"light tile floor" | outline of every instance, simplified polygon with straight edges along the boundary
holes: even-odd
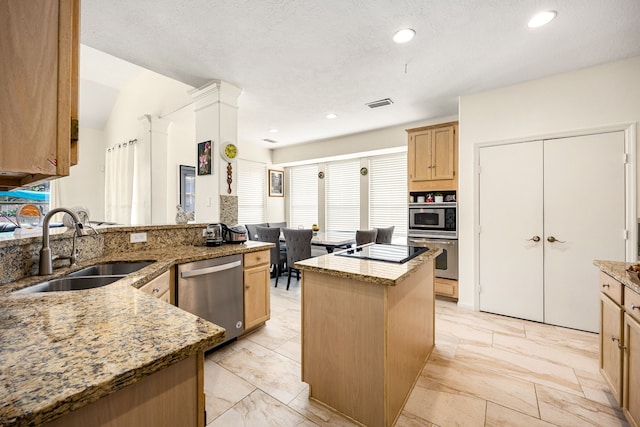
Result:
[[[495,315],[459,309],[454,302],[436,300],[436,346],[407,401],[396,427],[444,426],[628,426],[598,371],[598,335]],[[266,325],[242,339],[207,355],[205,361],[205,388],[208,426],[354,426],[353,422],[308,399],[308,386],[301,381],[301,326],[300,283],[295,281],[286,292],[286,281],[281,278],[278,288],[271,287],[271,318]]]

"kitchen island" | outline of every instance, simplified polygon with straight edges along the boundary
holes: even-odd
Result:
[[[434,345],[434,259],[442,250],[430,249],[403,264],[350,258],[334,254],[308,259],[295,264],[302,272],[302,380],[310,385],[309,397],[326,405],[367,426],[392,426],[396,420]]]
[[[42,425],[52,426],[95,425],[106,426],[129,425],[204,425],[203,365],[205,351],[223,340],[224,329],[143,292],[138,289],[173,268],[176,264],[236,254],[258,253],[269,249],[271,244],[251,242],[241,245],[228,245],[212,248],[200,244],[190,245],[170,244],[171,234],[176,230],[159,230],[167,238],[154,247],[139,250],[103,251],[101,255],[81,262],[78,267],[57,269],[54,275],[45,277],[29,276],[0,286],[0,426]],[[88,265],[121,261],[154,261],[150,265],[111,284],[95,289],[67,292],[16,294],[12,292],[43,280],[63,275]],[[5,264],[6,271],[14,267]]]

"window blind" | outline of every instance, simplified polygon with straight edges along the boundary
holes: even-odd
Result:
[[[262,223],[266,222],[266,183],[267,171],[266,164],[247,160],[239,159],[237,165],[238,171],[237,175],[238,211],[238,224],[244,224]]]
[[[328,163],[327,165],[325,181],[326,213],[326,227],[328,231],[352,231],[360,229],[360,159],[350,160],[351,161]]]
[[[394,237],[407,236],[407,154],[405,152],[389,155],[377,156],[370,159],[369,175],[369,218],[371,227],[383,227],[395,226]]]
[[[317,181],[318,167],[316,163],[311,165],[298,166],[290,168],[290,192],[289,196],[290,202],[290,208],[288,224],[292,228],[297,228],[299,225],[310,229],[312,225],[318,223],[318,183]]]

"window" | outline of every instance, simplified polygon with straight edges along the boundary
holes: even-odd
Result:
[[[316,163],[311,165],[299,166],[290,168],[289,186],[290,190],[289,198],[290,204],[290,213],[288,222],[290,227],[295,228],[301,225],[305,228],[311,228],[312,225],[318,223],[318,167]]]
[[[240,159],[237,166],[238,170],[238,184],[237,188],[238,196],[238,224],[244,224],[262,223],[266,222],[266,181],[267,171],[266,164]]]
[[[397,154],[374,157],[370,159],[369,175],[369,219],[370,227],[383,227],[395,226],[394,236],[407,236],[407,156],[405,152]]]
[[[326,220],[326,229],[329,231],[351,231],[360,229],[360,159],[349,160],[351,161],[327,163],[325,182]]]

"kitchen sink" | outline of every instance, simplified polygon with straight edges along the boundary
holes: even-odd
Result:
[[[102,264],[98,264],[84,268],[59,278],[53,279],[13,292],[13,293],[20,294],[46,292],[70,291],[97,288],[107,285],[116,281],[153,263],[155,261],[144,261],[140,262],[118,262]]]
[[[94,276],[101,276],[118,275],[123,276],[137,271],[153,263],[153,261],[144,261],[142,262],[121,262],[101,264],[90,266],[69,274],[64,277]]]
[[[20,294],[46,292],[67,291],[90,289],[104,286],[114,282],[124,277],[124,275],[118,275],[116,276],[92,276],[68,277],[68,276],[43,282],[14,292],[16,294]]]

